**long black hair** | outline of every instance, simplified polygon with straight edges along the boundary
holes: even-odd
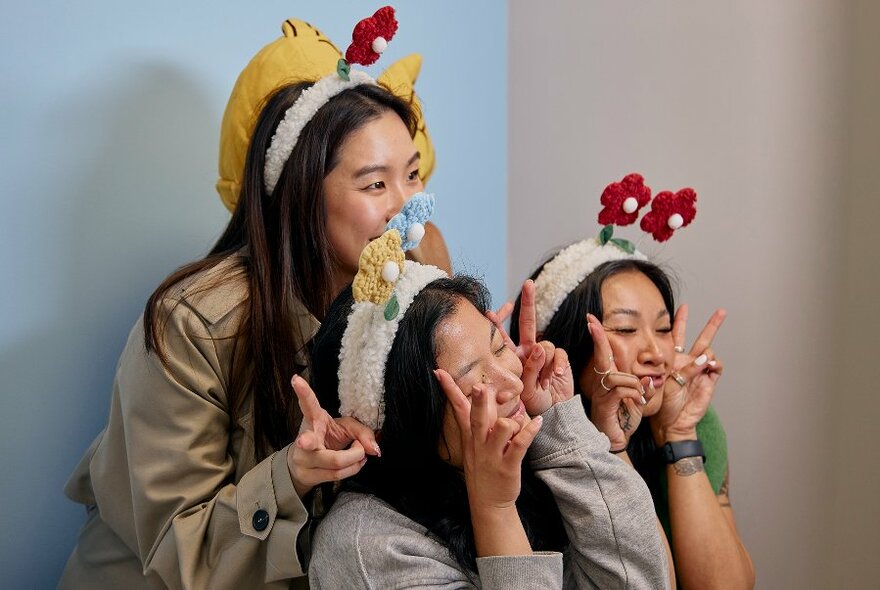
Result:
[[[604,315],[601,293],[604,282],[611,277],[626,272],[638,272],[646,276],[659,290],[670,318],[674,318],[674,289],[671,279],[663,269],[653,263],[636,259],[625,259],[606,262],[598,266],[573,289],[563,301],[539,339],[546,340],[563,349],[568,353],[575,381],[575,393],[580,395],[588,416],[591,409],[590,400],[580,389],[578,377],[593,356],[593,341],[586,327],[586,314],[591,313],[601,321]],[[660,497],[660,470],[655,460],[655,446],[648,419],[643,419],[629,440],[627,452],[635,468],[646,482],[655,500]],[[515,343],[520,339],[518,330],[521,301],[518,296],[511,317],[510,334]],[[530,278],[535,280],[549,260],[537,269]]]
[[[420,292],[402,318],[388,358],[385,374],[384,423],[380,432],[382,458],[370,458],[360,473],[342,484],[341,489],[376,495],[404,515],[419,523],[449,549],[451,555],[465,572],[476,572],[476,552],[463,473],[442,459],[437,449],[443,440],[443,424],[447,409],[447,399],[433,373],[438,353],[435,331],[442,322],[453,314],[459,305],[472,305],[483,314],[490,306],[490,297],[482,283],[470,276],[436,279]],[[322,407],[338,416],[338,355],[353,300],[350,288],[341,294],[331,306],[314,343],[312,374],[313,385]],[[533,550],[562,550],[567,543],[560,513],[550,491],[524,464],[521,491],[516,505]]]
[[[301,333],[295,303],[299,300],[312,315],[322,318],[334,296],[334,255],[325,231],[326,215],[323,180],[337,166],[340,149],[349,136],[386,112],[396,113],[414,137],[418,118],[413,106],[378,85],[360,85],[343,91],[329,101],[308,121],[284,167],[273,193],[267,194],[264,185],[265,155],[279,122],[310,83],[299,83],[281,88],[267,102],[260,114],[248,148],[240,199],[224,232],[206,257],[182,267],[165,279],[148,300],[144,315],[146,351],[155,353],[166,363],[162,328],[168,316],[160,311],[162,300],[184,279],[210,269],[234,254],[240,254],[240,265],[228,274],[203,283],[202,291],[245,275],[247,283],[245,311],[235,339],[235,351],[227,395],[232,424],[248,393],[253,392],[255,454],[258,461],[291,441],[301,419],[297,403],[291,403],[289,377],[306,369],[295,360],[307,337]]]

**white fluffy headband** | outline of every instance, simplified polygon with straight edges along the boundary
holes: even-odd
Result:
[[[436,267],[405,260],[402,271],[394,284],[392,296],[385,305],[368,300],[355,301],[342,340],[338,373],[339,385],[340,415],[353,417],[374,430],[381,428],[384,421],[384,382],[387,359],[393,344],[400,321],[415,298],[424,287],[435,280],[449,276],[445,272]],[[399,235],[395,229],[387,233],[393,233]]]
[[[345,58],[339,60],[336,73],[323,77],[311,87],[303,91],[301,95],[286,112],[282,121],[278,126],[267,151],[264,172],[265,190],[270,194],[274,191],[284,166],[291,154],[303,129],[321,107],[334,97],[345,90],[364,84],[377,85],[376,81],[363,71],[351,70],[351,64],[370,65],[377,60],[397,31],[398,25],[393,7],[385,6],[376,11],[373,15],[358,22],[353,31],[351,44],[346,51]]]
[[[536,302],[536,328],[539,333],[545,331],[550,322],[567,296],[597,267],[606,262],[614,260],[632,259],[647,260],[647,256],[636,250],[630,253],[611,242],[601,245],[598,239],[590,238],[564,248],[552,259],[546,263],[535,281]]]
[[[291,154],[303,129],[321,107],[343,91],[364,84],[378,84],[371,76],[360,70],[350,70],[347,81],[335,73],[323,77],[312,86],[302,91],[301,95],[286,112],[284,117],[274,133],[267,151],[264,169],[264,180],[267,193],[271,194],[276,186],[284,166]]]
[[[352,293],[355,300],[341,344],[338,373],[340,408],[341,416],[352,416],[375,430],[381,428],[384,421],[384,381],[386,364],[400,321],[419,292],[431,281],[449,276],[438,268],[405,260],[404,252],[417,246],[425,232],[424,227],[434,210],[435,200],[433,195],[421,192],[411,197],[396,216],[390,220],[383,235],[369,243],[360,256],[358,272],[352,284]]]

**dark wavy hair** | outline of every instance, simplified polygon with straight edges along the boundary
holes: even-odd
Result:
[[[575,381],[575,392],[580,395],[588,417],[590,413],[590,400],[579,387],[579,376],[593,356],[593,341],[586,327],[586,314],[591,313],[601,321],[604,316],[601,293],[604,282],[614,275],[629,272],[638,272],[647,277],[659,290],[670,318],[674,317],[674,290],[672,281],[665,271],[653,263],[636,259],[626,259],[606,262],[596,267],[563,301],[539,339],[547,340],[568,353]],[[635,468],[646,482],[655,500],[660,497],[660,471],[654,458],[656,448],[647,418],[642,421],[631,437],[627,448],[627,452]],[[518,325],[522,301],[517,297],[510,321],[510,334],[515,342],[519,339]],[[535,280],[549,260],[535,271],[530,278]]]
[[[370,458],[360,473],[342,484],[340,489],[375,495],[403,514],[427,528],[429,532],[449,549],[451,555],[465,572],[476,572],[476,552],[463,473],[442,459],[437,447],[443,443],[443,424],[447,409],[447,399],[433,373],[439,351],[435,337],[436,328],[462,305],[472,305],[483,314],[490,306],[490,297],[482,283],[474,278],[458,276],[434,280],[419,293],[401,320],[388,360],[385,375],[384,423],[380,433],[382,458]],[[313,385],[320,402],[331,414],[338,415],[338,360],[342,337],[353,302],[350,287],[333,302],[314,342],[312,376]],[[523,463],[522,488],[516,505],[533,550],[562,550],[567,543],[560,513],[550,491]]]
[[[387,112],[396,112],[414,137],[417,118],[412,106],[378,85],[361,85],[341,92],[320,109],[304,128],[271,195],[264,191],[265,156],[273,134],[284,115],[310,83],[301,83],[281,88],[267,102],[261,112],[249,145],[239,201],[223,234],[206,257],[176,270],[158,287],[147,302],[144,315],[146,351],[156,353],[167,367],[162,332],[166,318],[160,312],[160,303],[181,281],[211,268],[238,252],[248,284],[244,316],[235,338],[235,351],[227,394],[232,424],[249,392],[253,394],[255,454],[258,461],[290,442],[302,419],[290,390],[289,377],[306,369],[294,360],[305,340],[295,316],[295,301],[300,301],[316,318],[322,318],[334,296],[334,259],[325,228],[327,216],[322,181],[337,166],[340,148],[350,135]],[[208,281],[200,288],[205,291],[241,275],[239,271]]]

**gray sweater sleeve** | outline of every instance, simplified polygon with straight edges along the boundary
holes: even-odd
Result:
[[[529,462],[537,477],[546,483],[556,499],[570,543],[565,556],[565,588],[636,588],[655,589],[668,587],[666,554],[658,531],[652,499],[646,485],[637,472],[609,451],[609,441],[586,417],[580,397],[576,396],[570,400],[557,404],[543,414],[544,424],[529,450]]]
[[[551,552],[537,553],[530,556],[477,558],[478,573],[469,577],[457,565],[446,548],[428,534],[424,527],[402,515],[383,502],[371,496],[352,493],[342,493],[317,529],[313,541],[311,562],[309,568],[309,582],[312,590],[326,590],[342,588],[386,589],[429,588],[449,590],[478,588],[489,589],[527,588],[532,589],[560,589],[563,583],[563,555]]]

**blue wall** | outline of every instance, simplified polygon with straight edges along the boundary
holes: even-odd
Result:
[[[228,218],[214,190],[219,122],[237,73],[261,46],[278,36],[282,19],[294,15],[317,25],[339,45],[346,45],[353,24],[379,6],[361,2],[179,2],[121,3],[99,0],[71,3],[54,0],[37,3],[5,3],[0,31],[2,214],[0,218],[0,310],[0,444],[2,459],[0,570],[7,587],[54,587],[84,516],[81,508],[63,498],[61,487],[85,448],[105,423],[115,363],[130,328],[151,291],[171,269],[206,252]],[[506,281],[506,5],[503,1],[423,3],[415,0],[397,3],[401,27],[383,63],[417,50],[426,57],[418,87],[438,153],[438,167],[428,188],[438,195],[437,221],[445,233],[457,269],[483,274],[496,297],[504,296]]]

